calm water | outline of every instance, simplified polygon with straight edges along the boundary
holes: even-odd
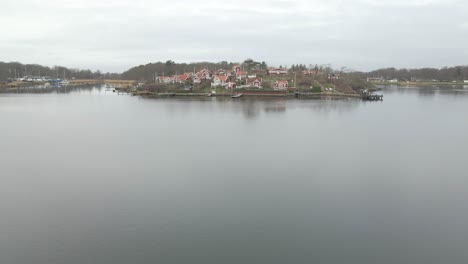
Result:
[[[154,100],[114,94],[98,88],[69,90],[63,93],[31,94],[0,94],[0,264],[206,263],[468,263],[468,118],[468,88],[406,88],[386,87],[384,102],[364,102],[353,100],[222,99],[212,98]]]

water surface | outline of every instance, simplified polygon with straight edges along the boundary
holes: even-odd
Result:
[[[196,98],[149,99],[118,95],[104,89],[88,88],[42,93],[0,94],[0,211],[0,263],[10,264],[129,263],[468,263],[468,257],[468,170],[466,154],[468,147],[468,89],[461,87],[403,88],[385,87],[383,102],[363,102],[355,99],[331,100]]]

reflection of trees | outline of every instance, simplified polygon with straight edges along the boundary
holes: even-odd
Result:
[[[438,93],[438,89],[419,89],[415,90],[419,96],[429,97],[433,97],[434,96]]]
[[[78,86],[65,86],[43,85],[37,85],[36,86],[22,87],[18,87],[16,90],[12,90],[13,93],[20,93],[41,94],[54,93],[65,94],[79,92],[86,92],[101,91],[103,90],[103,86],[88,85]]]
[[[330,113],[336,112],[340,113],[349,112],[353,110],[358,108],[361,103],[360,99],[352,98],[341,98],[330,97],[326,98],[316,98],[312,99],[298,100],[298,104],[297,107],[310,109],[316,112],[320,112],[325,114]]]
[[[280,105],[282,106],[268,106],[264,108],[265,112],[279,112],[277,113],[281,112],[285,112],[286,110],[286,106],[284,105]]]
[[[247,118],[252,119],[256,118],[263,113],[268,114],[278,114],[286,112],[286,107],[288,99],[287,98],[259,97],[246,97],[237,101],[237,107],[241,108],[242,111]]]
[[[173,98],[147,99],[143,100],[163,101],[170,114],[182,113],[187,114],[193,111],[198,112],[208,112],[232,114],[241,112],[246,119],[255,119],[263,114],[268,115],[278,115],[286,113],[287,109],[310,109],[315,112],[322,112],[325,114],[335,112],[348,112],[358,108],[362,102],[358,99],[350,99],[344,98],[338,99],[334,98],[310,99],[300,99],[279,97],[246,97],[237,99],[233,99],[229,97],[216,97],[212,98],[204,97],[171,97]]]
[[[259,104],[256,103],[257,100],[251,100],[247,99],[240,102],[240,104],[242,111],[247,118],[252,119],[253,119],[260,115],[261,111]]]
[[[435,95],[452,96],[468,96],[468,90],[462,85],[438,86],[397,86],[394,85],[390,86],[381,86],[385,94],[409,94],[418,95],[422,97],[434,97]]]

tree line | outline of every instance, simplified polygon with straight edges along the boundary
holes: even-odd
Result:
[[[231,69],[235,65],[240,65],[242,70],[251,73],[257,73],[262,72],[269,67],[266,62],[261,62],[250,59],[246,59],[241,64],[227,61],[213,62],[177,63],[171,60],[164,62],[158,62],[141,65],[132,68],[120,74],[116,73],[103,73],[98,70],[94,71],[87,69],[76,69],[59,66],[48,67],[36,64],[24,64],[17,62],[0,62],[0,81],[28,76],[46,76],[54,78],[99,79],[123,79],[145,81],[149,81],[154,80],[155,76],[169,76],[186,72],[195,72],[205,69],[213,71],[220,69]],[[458,66],[454,67],[409,69],[384,68],[368,72],[350,71],[345,71],[348,78],[361,79],[365,79],[369,77],[381,78],[386,80],[397,79],[403,81],[448,81],[446,82],[468,80],[468,66]],[[298,72],[306,70],[313,70],[323,72],[337,72],[344,73],[344,69],[338,70],[333,70],[329,65],[325,67],[310,64],[308,68],[303,63],[289,66],[289,72]]]
[[[98,70],[94,72],[88,69],[77,69],[69,68],[61,66],[57,66],[49,67],[36,64],[24,64],[17,62],[0,62],[0,80],[4,80],[21,78],[27,76],[51,77],[52,78],[65,78],[69,79],[73,78],[80,79],[116,79],[120,78],[120,74],[110,73],[103,73]]]
[[[242,70],[246,71],[263,70],[269,66],[264,62],[258,62],[252,59],[247,59],[240,64],[238,63],[223,61],[215,63],[211,62],[178,63],[171,60],[164,62],[158,62],[141,65],[134,67],[122,73],[122,79],[146,81],[154,80],[155,76],[169,76],[177,74],[182,74],[186,72],[197,72],[203,69],[214,71],[221,69],[229,70],[236,65],[240,65]]]
[[[455,67],[432,68],[410,69],[405,69],[387,68],[376,70],[369,72],[351,72],[348,74],[364,79],[368,77],[381,78],[386,80],[397,79],[403,81],[443,81],[447,82],[468,80],[468,66],[457,66]]]

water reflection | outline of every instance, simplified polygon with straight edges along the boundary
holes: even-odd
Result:
[[[181,113],[188,114],[195,111],[199,111],[225,113],[234,113],[232,112],[242,113],[246,119],[255,120],[263,116],[274,115],[284,115],[288,110],[303,109],[309,109],[315,112],[320,112],[326,115],[334,113],[346,113],[358,108],[361,104],[370,102],[363,102],[357,99],[346,98],[302,99],[279,97],[246,97],[237,99],[233,99],[229,97],[172,97],[168,98],[140,98],[149,103],[155,103],[164,104],[171,114]]]
[[[377,87],[382,88],[384,93],[389,95],[394,94],[416,94],[423,97],[433,97],[437,95],[452,96],[468,96],[468,86],[464,85],[456,85],[436,86],[438,85],[430,86],[405,86],[390,85],[386,86],[379,86]]]
[[[107,90],[105,85],[83,85],[77,86],[59,85],[55,85],[45,84],[43,85],[35,85],[22,87],[18,87],[15,89],[11,89],[2,93],[17,94],[58,94],[81,93],[85,93],[92,94],[106,92],[113,92],[108,89]]]
[[[149,99],[125,95],[117,96],[99,88],[84,87],[71,90],[67,93],[21,94],[0,94],[1,145],[0,158],[0,264],[34,264],[100,263],[104,264],[149,263],[360,263],[365,264],[384,263],[468,263],[468,227],[466,150],[468,146],[468,96],[451,97],[439,91],[428,96],[413,88],[384,88],[384,102],[364,102],[356,99],[326,100],[311,100],[288,98],[183,98]]]

